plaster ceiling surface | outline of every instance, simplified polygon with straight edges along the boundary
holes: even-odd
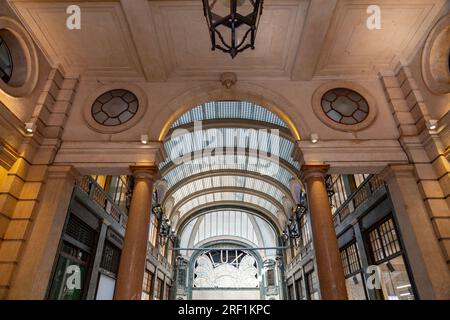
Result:
[[[53,65],[60,64],[67,73],[80,73],[87,77],[102,78],[137,78],[153,81],[196,79],[201,80],[216,79],[220,73],[228,71],[236,72],[240,79],[266,79],[299,80],[340,75],[362,75],[375,72],[375,68],[389,66],[395,57],[411,58],[445,5],[446,0],[373,0],[369,2],[365,0],[266,0],[256,41],[256,49],[243,52],[233,60],[226,54],[219,51],[212,51],[201,0],[117,0],[113,1],[85,0],[77,1],[7,0]],[[382,13],[382,27],[379,31],[366,29],[367,7],[372,4],[379,5]],[[81,7],[81,30],[70,30],[66,27],[67,7],[75,3]]]

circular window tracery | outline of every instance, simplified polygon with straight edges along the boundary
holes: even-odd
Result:
[[[377,115],[377,105],[376,100],[370,91],[359,84],[351,81],[335,80],[320,85],[314,92],[312,96],[312,109],[319,120],[329,127],[338,130],[348,132],[353,132],[360,131],[371,126]]]
[[[322,97],[321,103],[322,109],[326,116],[337,123],[347,125],[354,125],[363,122],[367,117],[369,113],[369,107],[368,103],[364,98],[364,97],[355,91],[344,88],[335,88],[326,92]]]
[[[137,113],[139,106],[138,98],[130,91],[122,89],[114,89],[116,90],[111,90],[104,93],[96,99],[92,105],[92,116],[97,123],[106,126],[116,126],[124,124],[133,118]]]

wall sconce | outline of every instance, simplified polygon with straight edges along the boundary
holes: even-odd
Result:
[[[148,135],[146,134],[141,134],[141,143],[145,145],[148,144]]]
[[[436,130],[438,125],[438,121],[436,120],[430,119],[427,124],[429,130]]]
[[[316,144],[319,140],[319,135],[315,133],[313,133],[310,135],[310,139],[311,143]]]
[[[25,128],[26,132],[30,134],[35,132],[36,128],[36,124],[33,122],[28,122],[26,123],[25,124]]]

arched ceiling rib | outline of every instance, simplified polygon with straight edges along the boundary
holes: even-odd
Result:
[[[177,201],[171,197],[181,189],[185,189],[185,186],[195,183],[203,183],[204,178],[211,180],[211,185],[216,187],[223,186],[230,186],[230,183],[223,183],[219,184],[214,178],[224,179],[224,177],[236,179],[236,185],[242,187],[249,186],[253,188],[253,184],[255,182],[270,186],[276,189],[277,191],[289,199],[292,195],[288,187],[282,184],[278,181],[270,176],[266,175],[259,175],[248,171],[238,170],[214,170],[211,171],[194,174],[184,179],[171,187],[166,194],[165,201],[172,199],[174,203]],[[256,186],[255,189],[261,191],[262,187]],[[190,193],[196,190],[198,186],[195,186],[195,189],[191,189]]]
[[[233,154],[229,155],[215,155],[205,158],[197,158],[177,165],[170,164],[161,170],[161,174],[167,182],[169,189],[179,182],[194,174],[205,173],[212,171],[223,170],[232,170],[252,172],[257,175],[264,175],[269,176],[275,179],[282,185],[287,186],[292,179],[296,176],[291,167],[289,171],[287,166],[282,160],[275,162],[251,155],[241,154]]]
[[[274,185],[261,180],[250,177],[242,176],[230,176],[225,175],[221,176],[207,176],[185,184],[174,192],[173,191],[174,204],[175,206],[184,199],[199,190],[214,189],[226,188],[228,189],[239,188],[253,190],[263,194],[267,194],[276,200],[279,204],[283,204],[283,199],[286,195]]]
[[[276,245],[276,234],[274,230],[266,220],[242,210],[232,209],[224,209],[222,210],[215,210],[191,219],[185,226],[181,233],[181,237],[180,246],[191,248],[212,238],[216,239],[222,237],[235,237],[245,239],[255,246],[262,247],[270,247]]]
[[[236,149],[241,151],[239,153],[247,152],[251,154],[265,155],[267,159],[278,158],[284,160],[297,171],[299,168],[299,164],[292,156],[295,145],[293,142],[272,131],[241,128],[212,128],[191,132],[181,132],[169,140],[165,142],[165,146],[168,157],[160,165],[161,170],[171,162],[175,162],[186,157],[190,157],[193,153],[199,156],[208,155],[212,155],[213,153],[228,154]]]
[[[277,212],[283,209],[282,205],[277,202],[274,198],[269,195],[253,190],[242,188],[210,188],[212,189],[200,190],[186,197],[175,206],[172,212],[176,212],[179,211],[181,219],[187,212],[189,212],[197,207],[208,204],[212,204],[218,202],[238,202],[247,203],[262,208],[274,216],[276,216]]]
[[[271,228],[277,232],[282,232],[282,229],[278,222],[277,218],[274,215],[263,208],[252,204],[239,202],[227,201],[221,201],[221,202],[205,204],[192,210],[183,216],[176,225],[175,229],[177,232],[181,232],[191,220],[195,219],[195,218],[208,213],[216,211],[230,210],[246,212],[252,215],[257,216],[265,220]]]

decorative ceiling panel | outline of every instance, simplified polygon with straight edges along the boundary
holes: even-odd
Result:
[[[25,2],[19,1],[14,3],[18,11],[25,21],[37,41],[52,63],[60,63],[66,72],[80,72],[89,75],[109,76],[118,75],[133,77],[142,76],[142,72],[124,13],[119,2],[113,2],[77,3],[80,7],[81,28],[71,30],[66,27],[66,21],[69,16],[66,11],[69,4],[65,2]]]
[[[407,0],[403,1],[393,0],[383,0],[371,1],[370,5],[378,5],[381,13],[381,29],[371,30],[367,28],[367,21],[370,16],[367,12],[368,5],[367,1],[341,0],[337,4],[328,33],[323,46],[318,66],[316,70],[316,75],[360,74],[374,72],[378,68],[386,68],[391,66],[396,58],[411,59],[419,43],[425,35],[433,20],[444,4],[446,0]]]

